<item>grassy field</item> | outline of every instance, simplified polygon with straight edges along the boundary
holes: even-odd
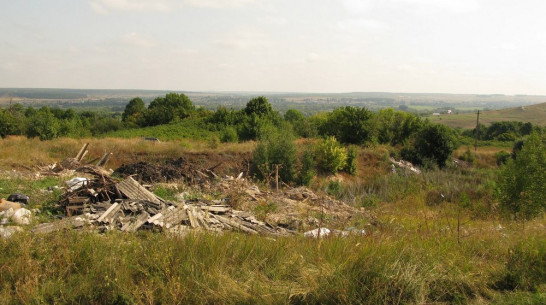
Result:
[[[517,121],[530,122],[542,126],[546,126],[546,103],[539,104],[528,106],[482,112],[480,114],[480,123],[487,125],[496,121]],[[451,115],[443,114],[439,116],[434,116],[428,117],[432,122],[441,123],[451,127],[459,127],[467,129],[474,128],[476,125],[476,113],[463,113],[461,114],[453,114]]]
[[[312,182],[315,192],[326,192],[369,214],[372,218],[355,216],[343,223],[337,223],[335,228],[344,229],[351,227],[367,230],[365,236],[331,237],[320,240],[308,239],[299,236],[276,238],[227,233],[218,235],[196,232],[183,238],[156,232],[129,234],[110,232],[103,234],[88,230],[59,232],[46,235],[32,234],[28,228],[9,239],[0,239],[0,304],[542,304],[546,303],[546,216],[524,222],[510,220],[499,212],[496,197],[497,170],[494,154],[504,148],[479,146],[476,165],[469,168],[450,167],[444,170],[428,170],[417,176],[399,170],[396,174],[390,173],[389,148],[384,145],[359,149],[358,175],[320,176]],[[91,142],[89,160],[107,151],[116,151],[109,166],[114,168],[124,162],[136,160],[156,161],[166,157],[193,156],[208,158],[226,155],[245,157],[253,150],[255,143],[225,144],[213,148],[205,141],[151,143],[136,139],[113,138],[85,140],[60,139],[43,142],[21,138],[0,139],[0,196],[4,197],[14,192],[22,192],[31,196],[30,208],[40,207],[43,212],[35,221],[51,221],[50,211],[60,191],[48,191],[70,177],[37,177],[25,167],[54,162],[75,154],[84,142]],[[465,147],[455,152],[455,156],[464,152]]]

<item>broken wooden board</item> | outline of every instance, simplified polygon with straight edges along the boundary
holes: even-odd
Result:
[[[130,199],[141,200],[146,200],[158,204],[164,203],[164,200],[160,198],[145,188],[136,181],[131,177],[128,177],[128,178],[124,180],[116,185],[117,189],[125,196]]]

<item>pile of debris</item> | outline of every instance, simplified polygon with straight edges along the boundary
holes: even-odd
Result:
[[[74,174],[77,169],[83,166],[91,166],[92,163],[97,162],[95,166],[96,168],[102,167],[108,162],[110,157],[111,157],[112,153],[105,153],[102,158],[92,160],[88,162],[84,165],[82,161],[88,152],[89,143],[85,143],[82,147],[78,153],[75,158],[67,158],[59,163],[55,163],[40,167],[37,176],[69,176]]]
[[[421,174],[421,170],[412,164],[411,162],[403,160],[397,161],[393,158],[391,158],[389,159],[392,164],[392,168],[394,171],[392,172],[397,172],[393,169],[395,165],[400,168],[408,170],[416,174]]]
[[[45,233],[65,228],[65,223],[72,227],[82,227],[86,224],[91,225],[101,230],[118,230],[126,232],[132,232],[143,229],[167,231],[173,233],[182,234],[191,230],[203,230],[220,232],[226,230],[240,231],[251,234],[278,235],[284,235],[289,234],[289,230],[283,229],[258,220],[249,213],[234,210],[220,201],[186,200],[177,203],[166,201],[152,193],[130,176],[118,183],[96,168],[87,166],[79,169],[95,176],[91,179],[77,178],[68,181],[67,190],[59,204],[65,209],[67,215],[71,216],[69,220],[59,223],[40,224],[33,231],[40,233]]]
[[[283,191],[260,190],[256,185],[243,178],[243,172],[236,177],[227,176],[221,177],[213,171],[217,166],[206,169],[198,168],[183,158],[169,159],[160,164],[152,164],[141,162],[121,166],[114,172],[124,180],[111,177],[109,172],[101,168],[112,154],[107,154],[95,165],[82,165],[82,160],[88,150],[85,144],[75,158],[66,159],[50,171],[55,174],[55,169],[69,170],[82,176],[68,180],[65,193],[61,196],[57,207],[65,212],[66,217],[60,221],[35,226],[34,231],[44,233],[69,228],[79,228],[89,226],[102,231],[113,230],[132,232],[139,230],[153,230],[181,234],[194,230],[219,232],[227,230],[266,235],[286,235],[322,226],[324,220],[345,222],[356,214],[366,212],[324,195],[317,195],[305,187],[287,188]],[[182,182],[192,188],[213,193],[225,194],[225,198],[219,200],[189,199],[182,197],[173,202],[162,199],[148,190],[149,184],[169,181]],[[254,211],[259,215],[259,220],[253,215]]]

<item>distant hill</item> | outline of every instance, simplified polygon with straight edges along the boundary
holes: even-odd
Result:
[[[542,126],[546,126],[546,103],[538,104],[490,111],[480,112],[480,124],[488,125],[496,121],[517,121],[530,122]],[[476,124],[476,113],[464,113],[462,114],[442,114],[439,116],[434,116],[430,117],[430,121],[444,124],[451,127],[474,128]]]

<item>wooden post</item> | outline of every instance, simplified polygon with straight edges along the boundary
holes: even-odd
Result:
[[[275,164],[276,174],[276,191],[278,194],[279,190],[279,165],[281,164]]]
[[[475,152],[477,152],[478,141],[479,135],[479,118],[480,112],[478,109],[477,116],[476,126],[475,133]]]

